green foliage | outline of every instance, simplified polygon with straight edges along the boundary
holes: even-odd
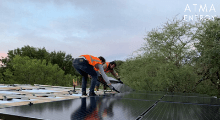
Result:
[[[23,57],[26,56],[30,58],[31,59],[36,59],[41,61],[46,60],[46,64],[48,64],[48,62],[50,62],[54,65],[57,64],[61,69],[65,71],[64,75],[65,74],[66,75],[68,74],[75,75],[79,76],[79,74],[77,74],[75,70],[72,66],[72,61],[73,59],[71,55],[69,54],[65,55],[67,54],[65,52],[57,51],[59,52],[54,51],[50,53],[44,48],[37,48],[31,47],[27,45],[27,46],[22,47],[21,49],[19,48],[13,50],[9,50],[8,54],[8,58],[0,59],[1,62],[6,65],[6,69],[3,70],[6,70],[8,68],[13,69],[10,63],[14,58],[17,55],[19,55]]]
[[[116,63],[116,67],[114,69],[120,76],[120,68],[121,66],[124,62],[125,61],[117,60],[114,62]]]
[[[5,77],[3,78],[5,79],[4,84],[12,84],[13,82],[13,84],[17,82],[14,81],[14,77],[13,74],[10,69],[8,69],[3,73]]]
[[[154,54],[150,54],[131,60],[127,60],[123,65],[121,71],[121,75],[123,76],[124,82],[125,83],[129,85],[133,88],[137,90],[158,91],[166,91],[166,90],[174,92],[182,92],[185,90],[190,91],[193,87],[194,82],[195,84],[196,75],[192,66],[187,65],[183,67],[180,68],[176,66],[171,63],[165,61],[164,57],[157,56]]]
[[[202,88],[206,88],[207,93],[220,95],[220,86],[219,82],[220,72],[220,22],[218,19],[214,19],[216,20],[202,21],[199,23],[197,23],[197,28],[198,28],[193,38],[193,39],[197,41],[195,44],[196,49],[197,49],[200,54],[200,55],[196,60],[197,71],[203,76],[204,80],[207,80],[209,84],[202,85],[202,87],[200,91],[204,90]],[[208,85],[208,89],[207,87]]]
[[[143,38],[146,42],[143,47],[138,50],[143,52],[143,54],[129,59],[122,65],[121,73],[127,82],[124,82],[130,85],[134,88],[140,90],[165,91],[163,90],[173,91],[177,92],[186,90],[191,89],[193,84],[191,84],[195,82],[195,74],[190,63],[187,67],[183,61],[186,56],[193,56],[195,52],[189,51],[190,45],[194,42],[191,38],[193,34],[192,33],[193,25],[189,23],[179,20],[174,20],[164,24],[161,28],[153,29],[152,31],[148,32],[146,38]],[[187,75],[188,77],[184,76]]]
[[[2,67],[0,67],[0,68],[0,83],[4,83],[3,76],[2,72],[3,74],[2,70],[3,71]]]
[[[196,92],[201,93],[212,95],[218,95],[220,90],[219,79],[219,64],[220,48],[219,44],[220,32],[220,26],[218,21],[202,21],[193,25],[184,21],[178,20],[174,20],[166,23],[161,28],[153,29],[152,31],[148,32],[146,38],[144,39],[146,42],[143,47],[138,50],[143,52],[136,57],[132,57],[126,60],[120,68],[121,75],[125,81],[123,82],[138,90],[143,90],[162,91],[166,90],[170,92],[192,92],[195,86],[196,88]],[[201,83],[196,87],[197,82],[201,77],[205,77],[209,80]],[[193,45],[195,45],[196,49],[192,49]],[[200,54],[198,57],[198,52]]]
[[[24,57],[22,57],[18,55],[15,55],[13,59],[11,63],[11,64],[13,67],[13,71],[10,71],[8,68],[4,74],[5,76],[5,80],[10,82],[15,81],[21,84],[44,84],[55,85],[59,85],[63,86],[69,84],[69,82],[72,82],[73,75],[72,77],[70,74],[64,75],[64,71],[62,69],[61,70],[57,64],[53,65],[49,62],[47,64],[46,60],[41,61],[36,59],[32,59],[26,56]]]

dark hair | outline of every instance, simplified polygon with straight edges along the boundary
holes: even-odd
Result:
[[[110,61],[108,68],[111,69],[110,66],[111,65],[115,65],[116,68],[116,64],[113,60],[111,63]]]
[[[108,64],[115,65],[116,68],[116,64],[115,61],[113,61]]]
[[[100,56],[98,58],[103,62],[105,63],[106,61],[104,57]]]

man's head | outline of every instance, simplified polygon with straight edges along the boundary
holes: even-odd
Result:
[[[109,63],[109,69],[114,69],[112,68],[116,67],[116,63],[113,61]]]
[[[97,57],[101,60],[102,64],[105,64],[106,61],[104,60],[106,59],[101,56]]]

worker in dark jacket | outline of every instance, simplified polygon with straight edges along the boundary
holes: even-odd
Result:
[[[119,79],[121,78],[117,75],[119,74],[115,72],[114,68],[116,67],[116,63],[113,61],[111,62],[105,62],[107,63],[103,64],[103,68],[105,73],[111,73],[115,78],[119,80],[120,83],[124,83]],[[98,92],[99,90],[100,82],[98,81],[103,81],[104,82],[103,78],[99,73],[98,78],[99,79],[96,83],[96,87],[95,87]],[[104,90],[108,87],[104,84],[103,83],[104,89]]]

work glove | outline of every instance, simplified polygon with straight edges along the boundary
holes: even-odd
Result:
[[[119,82],[117,82],[123,84],[123,82],[119,79],[121,78],[118,78]]]
[[[115,89],[112,85],[109,85],[109,88],[119,93],[121,93]]]
[[[121,82],[120,80],[119,83],[123,84],[122,80]]]

